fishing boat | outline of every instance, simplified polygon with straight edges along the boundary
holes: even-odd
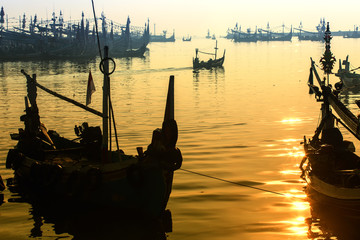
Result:
[[[52,13],[52,19],[48,21],[37,21],[37,17],[31,18],[30,23],[25,25],[26,21],[25,13],[21,22],[21,27],[13,26],[3,28],[4,14],[3,8],[0,12],[0,61],[31,60],[38,59],[42,60],[67,59],[67,60],[96,58],[97,54],[97,43],[95,35],[95,26],[90,30],[90,21],[84,18],[83,12],[80,22],[65,22],[61,11],[59,16],[56,16],[55,12]],[[101,39],[103,44],[101,48],[105,46],[110,46],[112,57],[142,57],[141,51],[144,50],[143,46],[149,44],[149,21],[144,27],[130,27],[130,17],[128,16],[126,26],[119,25],[107,20],[104,14],[101,15],[102,25]],[[115,29],[121,29],[120,33],[115,31]]]
[[[294,28],[299,31],[298,35],[298,39],[301,41],[324,41],[323,38],[323,32],[313,32],[304,30],[301,28]]]
[[[182,40],[185,41],[191,41],[192,37],[190,36],[186,36],[188,37],[183,37]]]
[[[343,38],[360,38],[360,37],[359,27],[358,26],[354,26],[354,30],[352,31],[348,31],[344,33]]]
[[[336,87],[340,89],[346,89],[346,90],[358,87],[360,87],[360,74],[359,74],[354,71],[360,68],[350,69],[350,63],[348,59],[350,57],[348,56],[347,55],[346,59],[341,62],[341,60],[339,60],[339,67],[338,72],[334,75],[340,78],[340,82],[338,83],[337,83]],[[342,66],[343,64],[344,68]]]
[[[210,31],[209,28],[206,36],[206,39],[211,39]]]
[[[152,140],[145,152],[141,146],[137,148],[138,155],[134,156],[125,154],[118,146],[116,127],[110,96],[110,85],[109,76],[116,69],[109,70],[109,61],[113,62],[108,53],[109,48],[105,47],[100,69],[104,76],[103,87],[103,108],[101,112],[54,92],[38,83],[36,73],[31,76],[22,70],[27,82],[27,95],[25,99],[25,114],[20,118],[24,123],[25,127],[19,129],[18,133],[11,134],[11,138],[17,141],[16,147],[9,150],[6,161],[6,167],[14,170],[14,182],[20,188],[22,193],[33,195],[45,202],[57,202],[83,207],[105,206],[126,211],[134,211],[143,213],[152,217],[159,217],[164,213],[171,191],[174,171],[181,167],[182,157],[180,150],[176,146],[178,135],[177,123],[174,118],[174,76],[170,76],[169,86],[164,119],[161,127],[153,131]],[[73,140],[62,137],[56,130],[47,130],[41,120],[36,100],[38,88],[88,111],[102,118],[102,129],[98,126],[91,126],[86,122],[74,128],[76,136]],[[112,151],[112,140],[115,135],[117,149]]]
[[[175,40],[175,31],[173,31],[173,34],[169,37],[166,36],[167,32],[168,31],[164,30],[162,35],[150,35],[150,42],[175,42],[176,38]]]
[[[242,32],[241,29],[241,25],[240,28],[237,30],[232,30],[233,34],[233,41],[236,42],[256,42],[258,39],[257,35],[257,31],[256,29],[254,33],[251,33],[251,29],[249,28],[248,27],[247,32]]]
[[[311,64],[309,80],[310,93],[315,93],[316,100],[321,103],[321,121],[315,132],[311,140],[304,137],[304,145],[305,155],[300,164],[300,169],[303,171],[301,177],[307,182],[306,191],[311,192],[308,196],[316,199],[329,206],[340,209],[342,211],[360,211],[360,157],[355,154],[355,150],[354,143],[344,139],[341,132],[335,123],[339,123],[348,131],[360,140],[359,123],[359,118],[354,115],[339,99],[339,91],[333,88],[329,82],[329,78],[336,60],[330,50],[331,34],[328,23],[325,35],[325,51],[320,61],[321,66],[325,76],[323,80],[320,78],[316,68],[315,62],[311,59]],[[313,79],[314,74],[319,86],[314,86]]]
[[[284,31],[285,27],[284,25],[282,26],[283,30],[280,34],[280,32],[275,32],[271,30],[270,29],[269,22],[267,25],[267,29],[258,29],[259,34],[258,35],[257,37],[258,41],[291,41],[293,33],[292,30],[292,25],[289,33],[285,33]]]
[[[301,21],[300,24],[298,28],[294,28],[294,29],[299,31],[298,34],[298,39],[301,41],[305,40],[314,41],[324,41],[324,33],[326,29],[326,25],[325,20],[323,17],[321,20],[320,18],[320,23],[315,27],[317,31],[315,32],[305,30],[304,31],[303,26]]]
[[[217,50],[218,50],[217,46],[217,42],[216,40],[215,52],[214,54],[200,51],[199,50],[198,48],[195,49],[196,55],[194,59],[193,57],[193,69],[200,69],[204,68],[206,69],[210,69],[218,67],[222,67],[225,57],[225,51],[224,49],[223,57],[219,58],[217,58]],[[213,55],[214,57],[214,59],[211,58],[207,61],[200,61],[198,55],[200,53],[209,55]]]

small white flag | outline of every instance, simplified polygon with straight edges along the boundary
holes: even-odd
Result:
[[[88,80],[87,88],[86,105],[87,105],[91,103],[91,95],[96,91],[92,76],[91,71],[89,71],[89,75]]]

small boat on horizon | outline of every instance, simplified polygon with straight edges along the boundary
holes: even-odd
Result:
[[[199,51],[199,49],[197,48],[195,49],[196,55],[194,59],[193,57],[193,69],[196,70],[204,68],[206,69],[210,69],[218,67],[222,67],[225,57],[225,51],[226,51],[225,49],[223,55],[221,58],[217,58],[217,49],[218,51],[217,45],[217,41],[216,39],[215,53],[210,53]],[[214,59],[211,58],[207,61],[200,61],[199,57],[198,56],[199,53],[210,55],[214,55]]]
[[[150,35],[150,42],[175,42],[176,38],[175,40],[175,31],[173,31],[173,34],[169,37],[167,37],[167,32],[168,31],[164,30],[162,35]]]
[[[190,36],[186,36],[188,37],[184,37],[183,36],[182,41],[191,41],[192,37]]]

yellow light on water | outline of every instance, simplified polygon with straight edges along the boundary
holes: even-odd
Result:
[[[288,119],[284,119],[280,121],[281,123],[286,124],[297,124],[302,122],[302,120],[298,118],[286,118]]]
[[[305,235],[306,237],[308,230],[308,226],[306,225],[306,221],[305,217],[300,216],[291,220],[281,221],[281,223],[288,225],[287,230],[289,230],[291,235],[296,235],[301,236]]]
[[[308,202],[292,202],[293,207],[291,207],[295,210],[303,211],[309,209],[310,207]],[[300,196],[299,194],[298,196]]]
[[[297,142],[302,140],[296,139],[284,139],[279,141],[284,142]]]
[[[305,223],[305,218],[300,216],[296,218],[290,223],[294,226],[290,227],[289,226],[289,230],[294,234],[299,235],[306,235],[308,231],[308,227]]]
[[[302,199],[306,198],[306,194],[299,194],[301,193],[297,194],[285,193],[285,195],[284,193],[285,197],[290,198],[297,198]]]
[[[302,172],[299,170],[284,170],[279,172],[282,174],[285,175],[298,175]]]
[[[293,232],[293,234],[301,236],[304,235],[306,235],[308,231],[308,227],[306,226],[302,227],[294,226],[295,227],[290,227],[289,230]]]

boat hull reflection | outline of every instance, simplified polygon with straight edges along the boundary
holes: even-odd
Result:
[[[59,202],[45,203],[24,196],[22,199],[14,198],[12,202],[17,201],[21,202],[25,201],[31,203],[30,216],[34,223],[29,235],[31,238],[46,237],[46,230],[42,230],[44,224],[51,224],[54,231],[57,235],[68,234],[73,236],[73,239],[85,239],[89,240],[96,239],[121,239],[138,240],[143,239],[164,240],[168,239],[166,233],[172,232],[172,218],[170,210],[166,210],[163,214],[161,218],[152,218],[139,212],[129,211],[125,211],[109,207],[93,208],[78,208],[78,206],[65,205]]]
[[[326,196],[316,191],[308,185],[305,191],[307,195],[311,211],[311,217],[305,220],[309,227],[308,232],[308,237],[311,239],[334,239],[333,236],[337,239],[345,239],[347,240],[360,239],[360,233],[359,229],[360,223],[360,203],[355,201],[350,200],[348,201],[340,200]]]

